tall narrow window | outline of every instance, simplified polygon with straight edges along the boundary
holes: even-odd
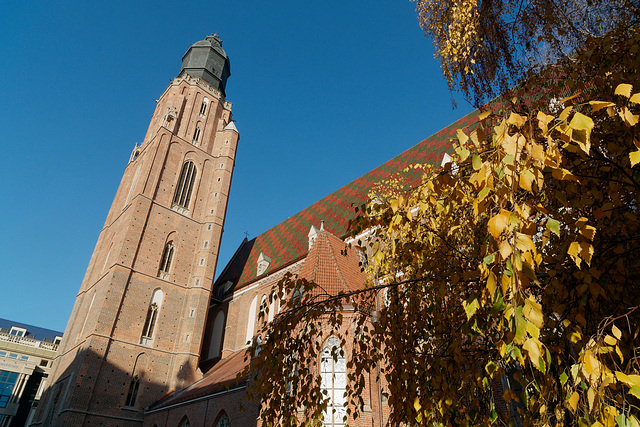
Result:
[[[199,125],[197,125],[195,131],[194,130],[193,140],[193,144],[197,146],[199,141],[199,138],[201,133],[201,129]]]
[[[194,163],[188,160],[183,166],[180,174],[173,201],[173,207],[182,208],[188,210],[192,192],[197,172]]]
[[[179,425],[179,427],[190,427],[190,423],[187,417],[185,416],[182,420]]]
[[[199,114],[203,117],[206,113],[208,105],[208,101],[209,102],[207,98],[204,98],[202,102]]]
[[[250,344],[253,338],[255,329],[256,316],[257,300],[257,296],[255,296],[252,301],[250,307],[248,316],[247,323],[246,344]]]
[[[321,363],[321,385],[322,393],[330,399],[326,411],[323,415],[323,426],[344,426],[346,414],[346,399],[344,395],[346,388],[346,360],[338,338],[332,336],[326,342],[322,350]]]
[[[164,279],[168,279],[169,275],[175,248],[173,242],[171,241],[166,244],[162,257],[161,262],[159,268],[158,277]]]
[[[140,380],[137,374],[132,378],[127,396],[125,406],[134,407],[136,403],[140,384]]]
[[[143,328],[141,339],[141,344],[146,345],[151,345],[153,338],[159,312],[162,304],[163,298],[163,293],[161,289],[156,289],[153,294],[147,313],[145,321]]]

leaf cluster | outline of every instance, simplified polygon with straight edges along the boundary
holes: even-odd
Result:
[[[594,39],[570,61],[546,69],[522,89],[526,95],[493,104],[471,128],[458,130],[453,159],[441,169],[428,165],[410,166],[422,172],[422,183],[407,189],[402,175],[378,183],[367,204],[359,207],[360,218],[353,228],[368,259],[364,264],[369,280],[361,290],[331,296],[309,282],[287,274],[269,298],[281,300],[283,308],[274,321],[263,326],[261,341],[253,344],[248,353],[253,381],[249,394],[262,400],[261,418],[266,425],[318,425],[330,402],[321,390],[318,366],[322,342],[331,335],[339,336],[348,361],[348,421],[356,419],[362,413],[366,388],[381,388],[389,408],[388,425],[532,425],[639,426],[640,413],[640,165],[638,47],[640,34],[634,32]],[[572,94],[562,99],[552,96],[568,89]]]
[[[543,68],[556,63],[562,58],[571,57],[588,43],[590,38],[599,38],[609,33],[623,34],[638,28],[640,21],[640,7],[637,2],[621,0],[415,0],[420,24],[426,36],[432,39],[435,47],[435,56],[439,61],[450,89],[458,88],[477,106],[508,90],[525,79],[529,75],[539,73]]]

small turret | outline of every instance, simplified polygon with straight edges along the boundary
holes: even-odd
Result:
[[[191,45],[185,54],[182,59],[182,66],[179,75],[180,76],[186,73],[193,77],[198,77],[220,91],[225,96],[225,88],[227,79],[230,75],[230,62],[225,52],[222,48],[222,42],[216,33],[206,37],[206,38]]]

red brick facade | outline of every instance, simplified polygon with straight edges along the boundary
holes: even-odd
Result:
[[[168,393],[182,388],[203,377],[198,366],[206,315],[208,310],[239,134],[231,122],[231,104],[225,101],[221,93],[203,81],[185,74],[172,82],[160,98],[144,141],[132,154],[100,235],[76,300],[50,381],[51,387],[42,402],[34,421],[39,425],[141,425],[143,410]],[[147,324],[153,293],[161,296],[151,329]],[[161,271],[164,252],[170,241],[174,249],[168,271]],[[180,173],[187,162],[193,162],[193,179],[183,178]],[[132,381],[136,376],[140,383],[135,400],[129,398]],[[183,191],[183,202],[175,202],[176,193]]]

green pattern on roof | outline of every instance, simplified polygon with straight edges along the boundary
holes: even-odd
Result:
[[[235,283],[235,289],[242,287],[256,279],[256,269],[258,256],[262,252],[273,260],[264,275],[269,274],[305,256],[308,249],[308,233],[311,226],[320,227],[320,222],[324,220],[326,229],[340,238],[346,238],[349,220],[355,217],[354,207],[366,202],[370,191],[374,184],[395,174],[412,164],[440,163],[444,153],[452,148],[452,141],[455,137],[457,128],[466,128],[477,122],[478,110],[474,111],[373,170],[332,193],[253,239],[243,243],[217,280],[215,287],[228,281]],[[420,174],[412,169],[406,176],[408,183],[413,184],[419,182]]]

